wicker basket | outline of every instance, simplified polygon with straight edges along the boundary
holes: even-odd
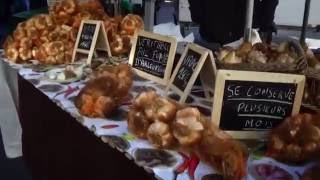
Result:
[[[308,108],[316,111],[320,112],[320,70],[317,70],[313,68],[309,68],[305,71],[305,75],[307,80],[307,85],[305,90],[307,90],[310,96],[310,98],[308,99],[304,99],[303,105]]]
[[[217,66],[219,69],[240,70],[253,71],[270,72],[291,73],[304,73],[308,66],[307,61],[305,57],[305,54],[302,48],[299,44],[292,41],[290,41],[289,44],[297,53],[300,58],[294,63],[287,64],[283,63],[278,63],[274,62],[268,63],[247,63],[231,64],[221,63],[217,60]]]

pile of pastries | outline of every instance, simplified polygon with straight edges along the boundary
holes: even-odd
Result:
[[[156,148],[177,148],[196,153],[205,161],[221,172],[226,178],[233,179],[240,179],[246,175],[246,166],[247,154],[246,150],[241,144],[234,140],[227,134],[214,125],[200,113],[197,108],[186,107],[171,100],[160,96],[153,91],[146,92],[143,92],[136,97],[130,110],[128,116],[128,127],[131,132],[140,138],[148,139]]]
[[[43,64],[61,64],[70,62],[72,58],[72,54],[81,20],[102,20],[106,29],[111,51],[113,56],[117,56],[126,54],[130,51],[131,45],[131,38],[136,30],[144,27],[142,19],[136,15],[130,14],[124,17],[109,17],[104,11],[103,7],[98,0],[91,0],[87,2],[77,3],[77,0],[62,0],[64,1],[59,1],[50,9],[49,14],[43,14],[37,15],[24,22],[18,24],[12,35],[8,37],[4,44],[5,56],[12,61],[18,63],[23,63],[34,59]]]
[[[268,141],[268,146],[267,155],[278,160],[289,162],[299,163],[304,162],[310,160],[314,160],[319,159],[320,155],[320,115],[302,114],[298,114],[298,115],[291,117],[286,118],[280,125],[271,131]]]
[[[127,96],[132,85],[132,78],[133,74],[130,66],[126,64],[119,64],[118,66],[108,65],[102,65],[97,72],[94,73],[94,77],[91,78],[77,96],[75,100],[75,105],[79,110],[80,114],[89,117],[100,118],[104,118],[110,115],[120,106],[123,101]]]
[[[246,176],[246,168],[247,152],[245,147],[240,143],[232,138],[225,132],[221,130],[201,114],[197,108],[191,108],[161,96],[152,91],[147,91],[140,94],[135,98],[129,112],[127,121],[129,130],[135,135],[140,138],[146,139],[156,147],[160,148],[177,149],[197,154],[202,160],[208,163],[217,170],[221,172],[226,179],[240,179]],[[303,114],[299,114],[292,117],[288,117],[277,127],[272,130],[269,134],[266,155],[280,161],[294,163],[302,163],[312,160],[320,160],[320,115]],[[304,177],[306,178],[315,176],[317,167],[305,172]]]
[[[26,21],[18,24],[17,28],[13,32],[12,36],[7,37],[6,41],[4,44],[5,56],[10,60],[14,62],[21,63],[26,62],[30,60],[35,59],[44,64],[60,64],[71,61],[72,56],[73,48],[76,37],[76,31],[70,27],[56,24],[52,17],[47,14],[41,14],[37,15]]]
[[[227,64],[232,64],[249,63],[253,64],[256,63],[260,64],[273,63],[283,63],[288,64],[296,62],[297,60],[301,58],[294,46],[295,45],[288,42],[284,42],[279,45],[270,45],[263,43],[257,43],[253,45],[248,42],[244,42],[236,49],[229,47],[224,47],[219,50],[216,54],[217,58],[220,63]]]

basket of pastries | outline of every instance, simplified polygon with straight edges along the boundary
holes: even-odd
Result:
[[[256,71],[269,72],[298,73],[302,73],[307,68],[307,64],[304,51],[301,46],[297,43],[292,41],[287,41],[289,42],[284,42],[278,45],[273,44],[271,45],[264,43],[257,43],[253,45],[251,43],[247,42],[242,43],[239,47],[235,49],[231,47],[222,47],[219,51],[215,53],[217,61],[216,61],[218,68],[222,69],[239,70]]]
[[[72,58],[73,50],[77,36],[78,30],[82,20],[99,20],[103,21],[107,34],[110,46],[111,52],[113,56],[127,56],[131,48],[131,39],[137,29],[143,29],[144,27],[143,20],[137,15],[129,14],[124,17],[111,17],[105,13],[103,7],[98,0],[92,0],[81,2],[74,0],[63,0],[59,1],[56,1],[49,10],[49,14],[39,14],[23,22],[19,23],[11,35],[8,36],[3,46],[6,58],[15,63],[28,63],[32,60],[38,60],[40,64],[62,64],[69,63]]]

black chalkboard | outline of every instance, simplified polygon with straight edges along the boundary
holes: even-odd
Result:
[[[132,65],[135,68],[152,75],[156,76],[160,78],[164,78],[166,68],[168,59],[169,57],[169,52],[171,47],[171,43],[154,39],[152,38],[141,36],[139,35],[137,38],[136,48],[134,53],[134,57]]]
[[[174,85],[182,91],[184,91],[193,73],[194,72],[201,57],[201,54],[200,54],[195,51],[189,48],[181,64],[173,82]]]
[[[96,28],[96,24],[90,24],[84,23],[83,26],[83,28],[81,32],[79,41],[78,45],[78,49],[89,50],[90,50],[91,45],[93,40],[93,38]]]
[[[261,82],[249,81],[227,80],[225,82],[224,94],[220,122],[220,128],[224,130],[233,131],[240,130],[253,131],[270,129],[277,126],[285,117],[291,116],[294,102],[296,94],[297,84],[289,83],[281,83]]]

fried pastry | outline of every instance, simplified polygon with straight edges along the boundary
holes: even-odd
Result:
[[[296,162],[298,163],[307,161],[308,160],[313,160],[320,155],[320,117],[309,114],[298,114],[298,115],[291,117],[285,119],[279,126],[272,130],[269,136],[267,155],[281,161]]]
[[[125,64],[121,64],[121,65],[114,67],[114,73],[106,73],[90,80],[86,84],[86,85],[80,92],[76,98],[75,105],[79,109],[80,113],[86,116],[91,117],[98,117],[102,118],[107,117],[117,108],[119,107],[122,102],[128,94],[132,84],[132,72],[130,67],[126,68],[122,66],[129,66]],[[124,74],[128,77],[124,78],[122,74]]]
[[[204,132],[200,141],[197,148],[197,153],[203,160],[207,162],[217,170],[221,172],[225,179],[235,180],[239,180],[243,179],[246,175],[246,167],[247,169],[246,163],[248,155],[246,148],[241,144],[235,140],[229,135],[220,129],[211,122],[208,119],[205,124]]]
[[[173,133],[175,137],[182,146],[188,146],[193,145],[199,142],[202,137],[202,133],[204,129],[203,120],[201,116],[201,114],[199,110],[195,108],[185,108],[183,109],[178,111],[176,115],[175,120],[172,125]]]
[[[160,148],[169,148],[173,146],[175,142],[175,139],[171,131],[169,124],[160,121],[156,121],[150,125],[147,131],[147,137],[148,139],[155,147]]]

